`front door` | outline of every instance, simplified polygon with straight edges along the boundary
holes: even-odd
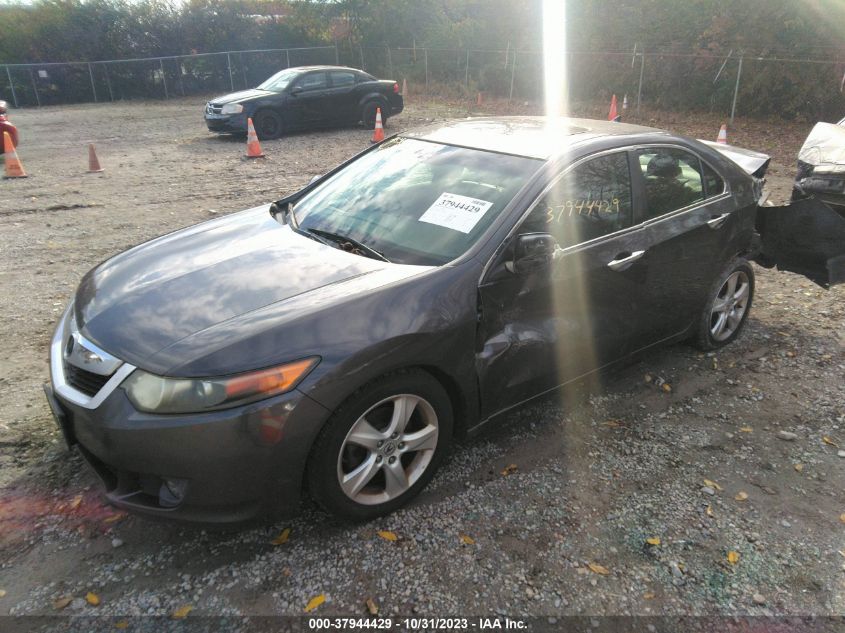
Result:
[[[628,153],[619,151],[588,158],[564,173],[538,199],[514,233],[507,248],[495,259],[479,287],[480,311],[476,357],[484,418],[592,371],[626,355],[637,336],[643,278],[641,263],[643,233],[633,226],[633,206]],[[546,266],[528,273],[518,273],[514,261],[519,235],[552,234],[559,247]]]
[[[321,71],[309,73],[297,79],[290,90],[286,105],[289,122],[296,126],[311,127],[323,124],[327,120],[330,91],[326,72]]]

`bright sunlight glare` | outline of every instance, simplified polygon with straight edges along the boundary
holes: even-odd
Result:
[[[544,84],[545,115],[553,119],[568,113],[567,67],[566,58],[566,0],[543,0],[543,62]]]

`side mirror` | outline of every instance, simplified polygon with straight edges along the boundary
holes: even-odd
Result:
[[[519,275],[524,275],[550,268],[556,253],[559,249],[557,242],[552,235],[545,233],[534,233],[517,236],[514,246],[514,256],[513,261],[509,263],[508,268],[513,272]]]
[[[314,183],[321,178],[322,178],[323,174],[317,174],[319,175],[315,175],[310,179],[309,184],[309,185]]]

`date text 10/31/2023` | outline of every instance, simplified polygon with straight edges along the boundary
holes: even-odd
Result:
[[[368,618],[359,618],[339,617],[337,618],[308,618],[308,624],[309,630],[345,630],[350,631],[373,630],[430,631],[442,630],[446,631],[467,630],[508,630],[519,631],[528,629],[527,623],[523,620],[500,617],[449,618],[427,617],[385,618],[378,617]]]

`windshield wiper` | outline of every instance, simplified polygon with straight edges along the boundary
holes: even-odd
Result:
[[[320,238],[330,240],[340,247],[340,249],[349,252],[355,252],[356,249],[366,256],[386,262],[390,263],[390,260],[380,252],[350,237],[326,231],[320,229],[308,228],[306,232]],[[350,248],[345,248],[346,244]]]

